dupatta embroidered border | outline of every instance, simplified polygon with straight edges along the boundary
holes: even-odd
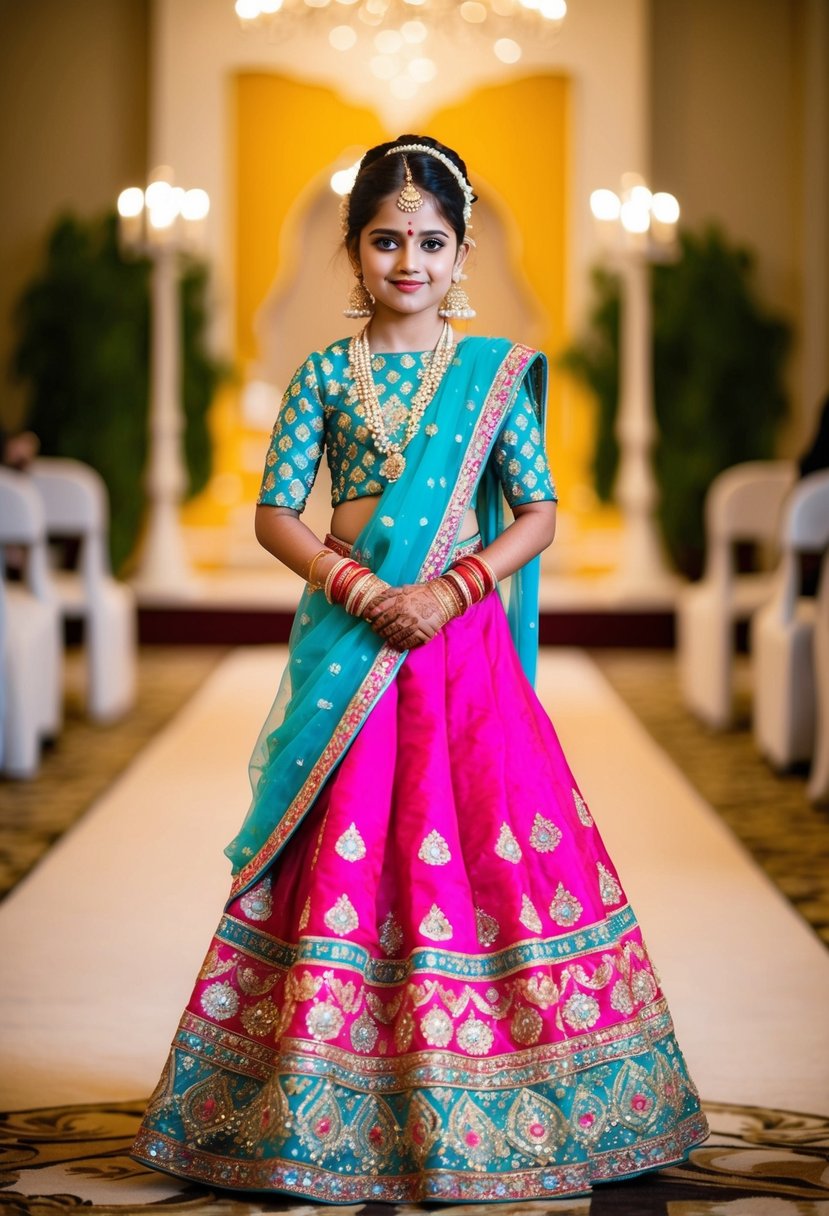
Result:
[[[257,854],[234,875],[229,899],[235,898],[254,882],[275,858],[307,813],[325,782],[358,732],[367,714],[392,678],[402,658],[401,653],[388,645],[383,645],[351,700],[333,733],[300,789]],[[439,576],[444,570],[458,531],[504,414],[510,403],[515,389],[538,352],[521,344],[514,344],[498,368],[486,397],[462,462],[460,473],[441,522],[418,577],[419,582]]]

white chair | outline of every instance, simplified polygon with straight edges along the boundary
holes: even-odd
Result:
[[[80,542],[76,569],[55,571],[53,575],[60,607],[65,619],[83,621],[86,658],[86,705],[89,716],[100,721],[111,721],[123,715],[134,705],[136,690],[136,663],[137,641],[135,599],[131,588],[111,576],[107,549],[108,531],[108,501],[105,486],[97,471],[82,463],[71,459],[41,458],[32,463],[30,474],[45,506],[47,532],[50,539],[77,538]]]
[[[813,759],[807,793],[812,802],[829,803],[829,548],[823,558],[817,597],[814,639],[814,661],[816,704],[815,743]]]
[[[736,623],[744,621],[772,594],[773,573],[737,574],[735,567],[735,546],[741,542],[753,542],[768,549],[777,540],[782,504],[795,479],[795,466],[789,461],[757,461],[736,465],[719,474],[710,486],[705,503],[706,543],[707,552],[704,578],[681,589],[677,604],[677,649],[681,694],[688,709],[713,729],[725,729],[733,720],[733,663]]]
[[[3,772],[14,778],[30,778],[37,773],[42,741],[57,736],[62,724],[63,651],[60,614],[49,573],[45,515],[39,494],[28,475],[0,468],[0,534],[4,611],[3,649],[0,658],[0,675],[3,687]],[[20,582],[6,580],[6,554],[11,546],[24,554]]]
[[[772,598],[751,619],[751,641],[754,700],[753,729],[759,752],[778,770],[811,758],[815,748],[815,634],[819,599],[825,611],[826,583],[825,570],[819,597],[800,595],[800,554],[824,552],[829,546],[829,470],[809,475],[798,483],[787,502],[781,536],[782,557]],[[823,706],[827,694],[825,688],[821,693]]]

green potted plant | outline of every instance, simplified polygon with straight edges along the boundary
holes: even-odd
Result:
[[[28,385],[27,425],[38,434],[43,455],[70,456],[94,466],[106,480],[110,499],[110,547],[114,569],[121,568],[134,548],[144,513],[149,383],[149,294],[151,267],[147,260],[125,261],[119,254],[115,213],[86,221],[70,216],[61,217],[50,234],[44,268],[22,294],[16,314],[19,336],[13,359],[13,372]],[[188,259],[181,278],[182,336],[182,393],[185,422],[183,445],[188,474],[188,497],[205,487],[211,473],[211,450],[206,415],[216,389],[229,370],[209,353],[206,345],[207,271],[203,263]]]
[[[731,246],[720,231],[711,226],[697,236],[686,231],[680,236],[681,256],[675,263],[654,265],[652,272],[654,405],[659,433],[652,455],[660,496],[658,516],[666,548],[678,570],[694,578],[700,573],[704,555],[703,499],[712,480],[721,470],[741,461],[772,458],[778,429],[787,409],[782,375],[790,343],[789,325],[766,311],[755,298],[752,256],[745,249]],[[601,501],[610,502],[619,458],[615,429],[619,392],[619,336],[620,290],[618,278],[603,268],[593,271],[593,301],[586,333],[563,353],[560,365],[592,389],[598,404],[593,470],[596,491]]]

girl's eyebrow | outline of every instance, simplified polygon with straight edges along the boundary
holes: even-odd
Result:
[[[378,228],[370,230],[369,235],[384,235],[397,237],[404,234],[404,229],[397,230],[389,228]],[[432,230],[424,230],[418,234],[421,238],[429,236],[442,236],[447,237],[448,233],[440,229],[434,229]]]

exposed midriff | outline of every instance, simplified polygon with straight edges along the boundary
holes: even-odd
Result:
[[[360,498],[341,503],[334,508],[331,519],[330,532],[335,536],[349,543],[353,543],[372,515],[382,495],[375,495]],[[467,539],[479,532],[476,511],[468,509],[458,536],[459,540]]]

